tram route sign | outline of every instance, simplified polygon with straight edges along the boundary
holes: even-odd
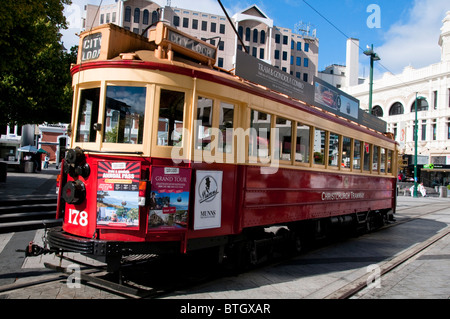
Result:
[[[103,33],[99,32],[84,37],[82,42],[81,57],[81,61],[95,60],[95,59],[99,58],[100,54],[101,46],[102,34]]]

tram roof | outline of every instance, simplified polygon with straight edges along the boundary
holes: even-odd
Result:
[[[312,104],[276,91],[238,76],[231,72],[214,66],[216,52],[213,59],[209,51],[209,56],[194,52],[179,45],[174,45],[171,41],[167,41],[160,35],[165,32],[167,37],[170,31],[176,30],[160,22],[156,28],[150,30],[149,38],[137,34],[113,24],[102,25],[80,34],[80,42],[77,63],[71,70],[72,74],[79,72],[82,64],[84,70],[89,68],[123,66],[123,62],[129,67],[156,69],[163,64],[168,64],[168,68],[173,72],[213,81],[283,103],[295,108],[299,108],[315,115],[324,117],[330,120],[340,122],[344,125],[352,128],[359,127],[363,132],[375,134],[382,139],[394,140],[389,133],[381,132],[323,109]],[[216,48],[207,43],[177,30],[177,33],[181,36],[186,36],[185,43],[191,40],[200,43],[203,47],[197,48],[200,52],[201,48]],[[90,51],[90,57],[87,56]],[[171,50],[176,52],[169,52]]]

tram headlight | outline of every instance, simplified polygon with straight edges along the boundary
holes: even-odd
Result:
[[[63,189],[62,196],[65,201],[69,204],[75,204],[73,205],[81,204],[86,198],[86,190],[85,186],[83,182],[79,180],[75,181],[71,181],[67,182]]]
[[[70,149],[66,151],[65,157],[65,161],[70,164],[72,164],[76,166],[80,164],[85,161],[85,156],[83,150],[79,147],[74,148],[76,149]]]

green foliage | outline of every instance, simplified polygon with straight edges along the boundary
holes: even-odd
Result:
[[[70,118],[72,96],[70,68],[70,64],[76,62],[76,52],[73,47],[69,53],[62,47],[59,29],[67,29],[67,23],[63,14],[64,4],[71,4],[71,0],[17,0],[13,1],[3,1],[0,7],[0,21],[2,21],[2,31],[0,35],[0,51],[2,55],[0,62],[0,111],[2,115],[0,119],[0,124],[15,123],[20,125],[27,124],[38,124],[44,122],[68,122]]]

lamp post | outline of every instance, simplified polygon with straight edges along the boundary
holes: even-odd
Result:
[[[373,77],[373,61],[378,61],[381,59],[380,58],[373,50],[373,43],[370,48],[363,52],[365,55],[370,56],[370,73],[369,92],[369,114],[373,113],[372,112],[372,97]]]
[[[417,109],[417,101],[420,100],[425,100],[425,98],[421,96],[417,96],[417,92],[416,91],[415,104],[415,112],[414,133],[414,140],[415,144],[414,151],[414,191],[413,196],[418,198],[417,193],[417,184],[418,186],[417,180],[418,182],[417,173],[417,168],[418,138],[418,123],[417,114],[418,116]]]

